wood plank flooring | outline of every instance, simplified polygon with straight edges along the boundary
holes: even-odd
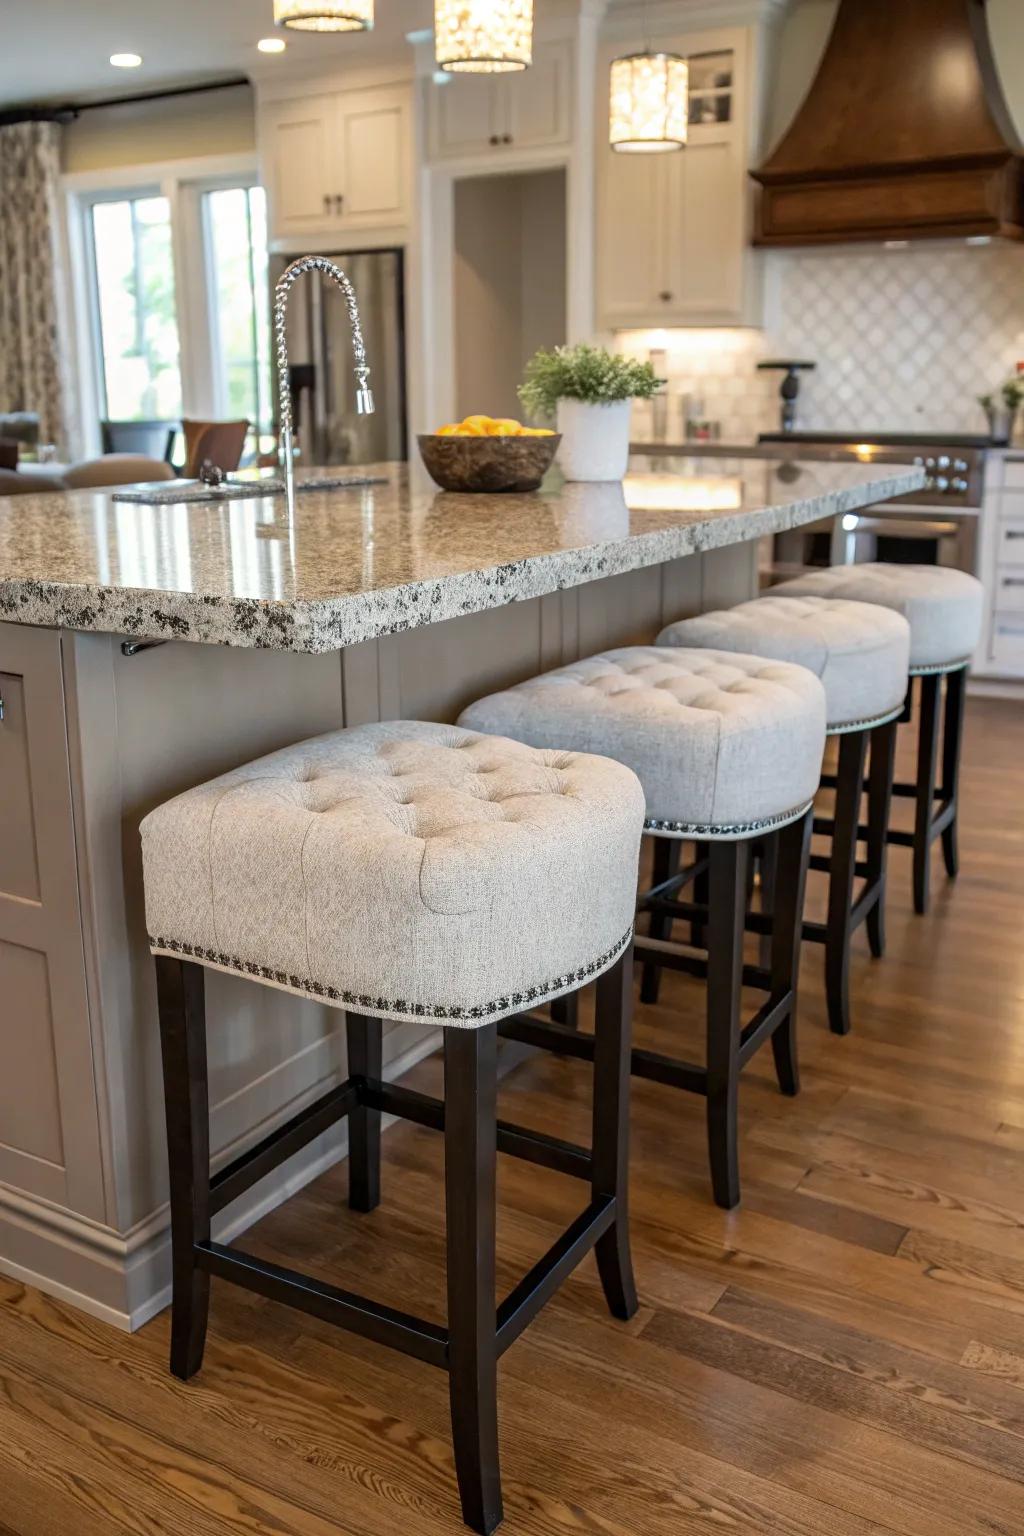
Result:
[[[507,1536],[1020,1536],[1024,1508],[1024,708],[995,700],[970,701],[962,813],[963,875],[953,887],[936,867],[932,915],[911,915],[909,853],[892,849],[888,959],[872,963],[862,934],[856,944],[853,1035],[837,1040],[824,1027],[820,949],[805,947],[802,1008],[803,1094],[790,1102],[775,1092],[767,1053],[750,1065],[742,1093],[744,1206],[721,1213],[708,1197],[701,1102],[645,1082],[634,1083],[634,1248],[642,1309],[625,1327],[606,1317],[590,1260],[505,1357],[500,1375]],[[226,1536],[379,1536],[405,1530],[424,1536],[460,1530],[449,1436],[446,1380],[440,1373],[215,1282],[210,1342],[203,1374],[187,1388],[166,1374],[167,1316],[130,1338],[17,1284],[0,1279],[0,1536]],[[248,1234],[241,1245],[444,1321],[442,1143],[432,1132],[401,1125],[385,1135],[384,1206],[368,1217],[347,1211],[345,1167],[334,1170]],[[575,1182],[501,1159],[499,1287],[506,1291],[582,1205]],[[590,1083],[582,1065],[535,1056],[505,1080],[501,1113],[575,1139],[586,1140]],[[638,1009],[638,1038],[655,1047],[689,1054],[700,1048],[701,986],[669,973],[660,1007]],[[437,1092],[439,1063],[427,1061],[410,1081]],[[904,773],[913,748],[900,742]]]

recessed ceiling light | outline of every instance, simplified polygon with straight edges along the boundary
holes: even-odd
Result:
[[[113,67],[129,69],[141,66],[143,62],[142,57],[138,54],[133,52],[113,53],[108,60]]]
[[[285,51],[287,44],[283,38],[275,37],[266,37],[260,39],[257,44],[258,51],[267,54],[279,54]]]

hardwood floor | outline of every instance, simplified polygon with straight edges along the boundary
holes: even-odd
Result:
[[[932,915],[911,915],[909,852],[890,850],[889,957],[872,963],[863,932],[855,941],[853,1034],[842,1040],[826,1032],[819,949],[804,946],[801,1042],[804,1092],[793,1102],[774,1091],[769,1051],[750,1064],[741,1095],[743,1207],[725,1214],[709,1200],[701,1101],[645,1082],[634,1082],[634,1250],[642,1308],[627,1326],[606,1317],[591,1259],[504,1358],[500,1377],[507,1536],[869,1536],[1021,1536],[1024,1518],[1024,708],[973,699],[968,712],[962,820],[963,873],[954,888],[936,868]],[[442,1373],[215,1282],[205,1370],[189,1387],[168,1376],[166,1315],[131,1339],[15,1283],[0,1279],[0,1536],[108,1536],[112,1532],[266,1536],[457,1532],[460,1526],[448,1429],[447,1385]],[[385,1135],[384,1205],[369,1217],[347,1211],[345,1167],[332,1171],[245,1237],[242,1245],[444,1321],[442,1145],[435,1133],[403,1125]],[[506,1290],[580,1208],[584,1191],[573,1181],[501,1159],[499,1285]],[[527,1060],[503,1084],[504,1115],[585,1141],[590,1085],[583,1066],[547,1057]],[[638,1009],[637,1037],[661,1050],[699,1047],[700,985],[667,973],[661,1007]],[[428,1061],[412,1080],[436,1092],[439,1065]],[[812,877],[812,904],[821,907],[821,877]]]

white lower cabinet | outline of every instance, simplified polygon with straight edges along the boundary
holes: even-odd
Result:
[[[322,236],[407,226],[411,219],[411,168],[412,146],[410,89],[404,85],[341,91],[261,104],[259,119],[259,142],[262,179],[268,194],[269,236],[274,241],[304,235]]]
[[[981,515],[979,573],[985,588],[985,616],[981,644],[973,665],[974,675],[1024,680],[1024,455],[1018,451],[1010,456],[997,451],[988,455],[985,500]]]

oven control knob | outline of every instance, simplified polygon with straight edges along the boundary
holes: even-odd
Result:
[[[946,493],[949,489],[949,481],[947,477],[943,475],[939,475],[934,478],[934,488],[941,493]]]
[[[953,491],[959,494],[965,494],[968,490],[968,481],[960,475],[952,480],[952,487]]]
[[[924,458],[920,455],[915,455],[913,461],[914,465],[919,467],[924,466],[925,462]]]
[[[962,474],[969,470],[969,464],[964,459],[958,458],[953,462],[953,467],[955,471]]]
[[[934,458],[926,457],[924,461],[924,465],[927,471],[934,471],[936,467],[936,462]]]
[[[948,470],[951,466],[951,462],[948,455],[940,455],[937,460],[937,467],[941,470]]]

